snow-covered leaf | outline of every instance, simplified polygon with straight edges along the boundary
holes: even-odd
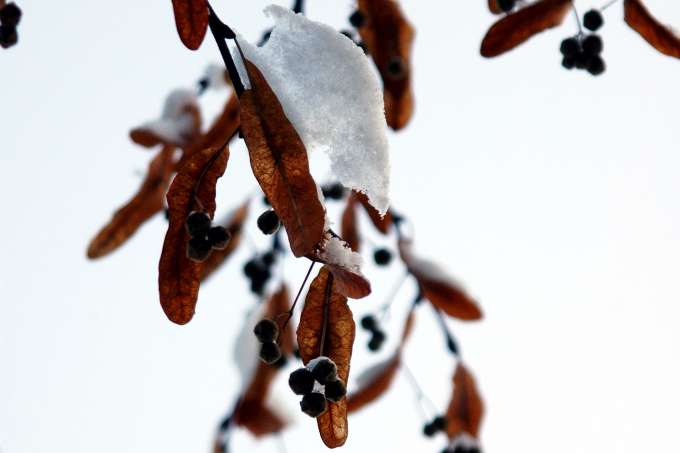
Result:
[[[145,123],[141,126],[130,131],[130,137],[136,143],[145,147],[153,147],[161,143],[182,147],[186,145],[199,136],[201,127],[201,114],[196,95],[192,90],[178,89],[170,93],[166,99],[161,119]]]

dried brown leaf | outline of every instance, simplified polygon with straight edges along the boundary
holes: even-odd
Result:
[[[231,234],[231,239],[226,248],[222,250],[213,250],[207,259],[202,263],[200,275],[200,281],[202,282],[208,278],[214,271],[228,259],[241,242],[243,235],[242,227],[248,213],[249,200],[245,200],[247,201],[233,213],[229,217],[223,224]]]
[[[335,288],[334,276],[325,265],[311,284],[305,300],[305,305],[303,309],[297,331],[297,339],[302,360],[305,365],[313,359],[322,355],[326,356],[336,363],[340,379],[347,385],[353,344],[355,336],[355,325],[351,311],[347,304],[347,298],[339,293]],[[347,421],[347,401],[345,397],[339,404],[329,404],[329,410],[317,418],[317,423],[322,440],[327,447],[334,448],[341,446],[345,443],[348,434]],[[326,328],[324,337],[324,312],[327,318]],[[323,351],[320,349],[323,342]]]
[[[498,4],[498,0],[488,0],[488,7],[490,12],[497,15],[503,13],[503,11],[499,8]]]
[[[481,55],[488,58],[500,55],[516,47],[538,33],[561,24],[571,7],[570,0],[540,0],[525,7],[514,13],[505,16],[491,26],[482,42],[480,51]]]
[[[482,314],[477,302],[468,295],[459,285],[456,281],[443,271],[440,267],[429,261],[416,257],[412,251],[412,245],[410,241],[400,238],[399,245],[400,255],[408,270],[417,280],[424,296],[436,307],[442,310],[450,316],[465,320],[476,320],[481,318]]]
[[[222,176],[226,168],[229,155],[228,146],[222,150],[213,148],[202,151],[190,159],[177,175],[173,181],[167,195],[169,210],[169,226],[165,238],[159,265],[159,286],[160,300],[164,311],[170,320],[178,324],[185,324],[190,321],[194,314],[198,293],[201,264],[186,258],[186,243],[189,238],[184,226],[184,222],[190,211],[199,210],[199,206],[193,196],[194,187],[205,170],[197,192],[197,197],[204,206],[206,211],[212,219],[215,209],[215,188],[217,179]]]
[[[244,59],[252,89],[246,90],[241,97],[241,119],[243,135],[248,148],[253,172],[266,196],[285,227],[293,254],[297,257],[304,256],[315,251],[323,236],[325,219],[325,211],[318,197],[317,186],[310,173],[307,152],[302,141],[293,126],[287,118],[280,103],[257,67],[248,60]]]
[[[150,163],[146,178],[134,198],[116,212],[111,220],[97,235],[91,242],[87,251],[88,258],[93,259],[99,258],[113,251],[125,242],[144,222],[163,209],[165,205],[165,197],[173,170],[173,155],[175,148],[167,144]]]
[[[191,50],[197,50],[200,46],[203,40],[207,30],[209,19],[209,14],[206,0],[172,0],[173,8],[177,30],[182,43]]]
[[[668,27],[662,24],[655,18],[651,14],[645,6],[640,0],[624,0],[624,20],[630,27],[638,33],[651,45],[657,50],[662,53],[676,58],[680,58],[680,38]]]
[[[353,195],[349,195],[351,196],[347,199],[347,203],[341,219],[341,235],[343,239],[349,246],[351,250],[358,253],[360,245],[360,240],[356,218],[356,211],[355,207],[356,203],[356,197]]]
[[[372,222],[378,231],[379,231],[383,234],[389,234],[393,221],[393,218],[389,210],[387,212],[384,217],[381,217],[377,209],[370,204],[366,195],[362,193],[354,191],[353,194],[360,202],[368,214]]]
[[[261,402],[253,399],[248,401],[243,401],[236,409],[233,420],[238,425],[243,426],[251,432],[254,436],[259,437],[269,434],[279,432],[287,426],[287,422]],[[264,364],[271,368],[273,366]]]
[[[411,70],[410,65],[411,47],[414,35],[414,30],[406,20],[397,3],[392,0],[359,0],[358,4],[359,10],[363,12],[367,18],[366,26],[359,28],[359,32],[367,47],[378,69],[384,84],[384,92],[385,112],[387,124],[396,131],[402,128],[409,122],[413,108],[413,100],[410,85]],[[394,70],[398,64],[399,71]]]
[[[360,386],[358,390],[347,396],[347,409],[348,413],[356,411],[377,399],[385,393],[391,384],[398,369],[401,359],[401,355],[398,350],[392,357],[385,362],[379,364],[374,376],[363,385]]]
[[[448,420],[448,424],[446,430],[448,437],[452,438],[458,434],[467,433],[477,438],[480,425],[483,414],[483,403],[477,390],[474,378],[464,366],[459,361],[453,378],[454,386],[452,399],[446,413]]]
[[[144,147],[148,148],[152,148],[161,143],[162,143],[162,139],[157,135],[151,131],[144,128],[140,127],[131,130],[129,134],[132,141]]]

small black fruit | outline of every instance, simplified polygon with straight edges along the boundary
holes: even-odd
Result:
[[[266,235],[270,235],[276,232],[280,228],[281,224],[279,217],[273,209],[271,209],[266,211],[260,215],[257,221],[258,228]]]
[[[291,389],[295,394],[300,395],[305,395],[312,392],[314,385],[315,380],[312,372],[305,368],[301,368],[292,372],[289,377],[289,385]]]
[[[347,389],[343,383],[339,378],[334,381],[328,382],[325,385],[325,397],[332,402],[337,404],[344,398],[347,393]]]
[[[229,243],[231,238],[231,234],[225,227],[221,226],[215,226],[210,229],[207,234],[207,238],[212,248],[219,250],[225,249]]]
[[[502,11],[507,13],[513,9],[515,5],[515,0],[498,0],[497,2],[498,8]]]
[[[606,67],[603,59],[599,55],[595,55],[591,60],[590,65],[587,70],[591,74],[595,76],[599,75],[605,71]]]
[[[361,320],[361,325],[365,330],[372,331],[376,329],[377,327],[377,322],[374,316],[372,315],[365,315]]]
[[[354,27],[356,28],[360,28],[364,26],[366,22],[366,17],[364,13],[358,10],[355,11],[355,12],[350,15],[349,20],[350,24]]]
[[[319,383],[324,384],[329,381],[334,381],[338,379],[337,372],[337,367],[334,362],[327,358],[323,358],[317,362],[311,370],[315,378]]]
[[[601,37],[595,34],[591,34],[584,39],[582,43],[583,51],[591,56],[598,55],[602,52],[603,47],[603,43]]]
[[[300,403],[301,408],[302,412],[303,412],[311,417],[315,418],[319,416],[324,413],[327,409],[327,405],[325,396],[320,393],[307,393],[302,399]]]
[[[279,330],[278,326],[273,320],[269,319],[263,319],[258,322],[254,329],[254,333],[260,342],[264,343],[269,342],[274,342],[278,338]]]
[[[197,262],[202,262],[206,260],[210,254],[212,248],[207,240],[201,237],[194,237],[187,241],[186,250],[186,254],[187,258]]]
[[[382,345],[385,340],[386,336],[385,336],[384,332],[380,331],[381,330],[377,330],[373,332],[373,335],[371,339],[368,344],[368,348],[372,351],[378,351]]]
[[[259,355],[261,360],[268,364],[272,364],[280,359],[281,355],[281,351],[278,344],[272,342],[268,342],[262,344]]]
[[[0,9],[0,23],[7,26],[16,27],[20,20],[21,16],[21,10],[12,1]]]
[[[328,186],[322,187],[322,192],[324,197],[329,199],[338,200],[342,199],[344,192],[344,188],[342,184],[338,183],[335,183]]]
[[[599,29],[603,24],[603,17],[599,10],[590,10],[584,14],[583,23],[585,28],[591,31],[595,31]]]
[[[187,217],[184,222],[186,230],[193,238],[198,237],[205,237],[210,229],[212,224],[210,217],[207,213],[200,211],[192,211]]]
[[[579,43],[578,39],[572,37],[565,39],[561,42],[560,48],[560,52],[566,57],[574,57],[580,53],[581,49],[580,43]]]
[[[384,248],[380,248],[374,252],[374,259],[377,265],[381,265],[382,266],[387,265],[391,261],[392,255],[390,251],[388,249]]]

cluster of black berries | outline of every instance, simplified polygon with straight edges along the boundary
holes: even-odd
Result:
[[[324,413],[327,409],[327,400],[337,404],[344,398],[347,392],[346,388],[341,379],[338,377],[336,364],[328,358],[321,356],[309,362],[306,367],[298,369],[291,373],[289,380],[289,385],[295,394],[304,396],[300,403],[302,412],[310,416],[315,418]]]
[[[374,251],[374,260],[377,265],[384,266],[388,265],[390,263],[392,256],[391,252],[385,248],[380,248]]]
[[[443,416],[437,416],[429,423],[424,426],[423,432],[426,436],[430,437],[434,436],[438,432],[445,431],[448,424],[448,419]]]
[[[276,213],[273,209],[269,209],[261,214],[257,220],[257,224],[259,229],[266,235],[271,235],[275,233],[280,229],[281,223],[280,219]]]
[[[372,337],[368,344],[368,348],[372,351],[378,351],[384,342],[386,338],[385,332],[380,329],[376,320],[373,315],[365,315],[361,320],[361,326],[366,330],[372,332]]]
[[[596,34],[578,34],[580,35],[563,40],[560,47],[560,51],[563,56],[562,64],[565,68],[570,69],[574,68],[587,70],[591,75],[598,75],[604,72],[606,67],[604,61],[600,55],[603,49],[603,42],[601,37]],[[591,31],[597,31],[603,24],[603,19],[600,12],[596,10],[590,10],[584,16],[583,23],[585,28]]]
[[[0,47],[7,48],[15,45],[18,41],[18,36],[16,28],[21,18],[21,10],[12,2],[11,2],[4,5],[0,10]]]
[[[187,243],[186,252],[186,256],[193,261],[201,262],[206,260],[210,254],[212,249],[222,250],[226,248],[232,236],[225,227],[214,224],[207,213],[200,211],[192,211],[185,220],[185,227],[191,238]]]
[[[273,251],[269,251],[269,252],[256,256],[245,264],[244,269],[244,274],[251,280],[251,291],[257,294],[262,295],[267,282],[271,276],[271,267],[275,260],[275,255]]]
[[[328,199],[339,200],[343,198],[345,192],[345,188],[341,183],[334,183],[322,186],[321,188],[324,198]]]
[[[276,342],[279,332],[278,325],[273,321],[269,319],[263,319],[255,326],[254,331],[255,335],[262,344],[260,350],[259,356],[261,360],[268,364],[272,364],[278,361],[282,358],[282,354],[280,348]]]

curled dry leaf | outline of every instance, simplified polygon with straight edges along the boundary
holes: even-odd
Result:
[[[166,145],[150,163],[146,178],[134,198],[116,212],[109,224],[104,227],[91,242],[87,251],[88,259],[95,259],[107,255],[124,243],[144,222],[163,209],[165,204],[165,197],[173,170],[173,159],[174,147]]]
[[[571,7],[570,0],[540,0],[502,18],[491,26],[482,42],[480,51],[481,55],[488,58],[500,55],[516,47],[538,33],[561,24]]]
[[[228,147],[218,149],[212,148],[200,152],[190,159],[177,175],[173,181],[167,195],[169,210],[169,225],[165,238],[159,264],[159,291],[162,308],[170,320],[178,324],[185,324],[190,321],[194,314],[198,293],[201,263],[193,261],[186,257],[186,243],[189,238],[184,226],[184,222],[189,213],[200,208],[193,196],[194,187],[198,184],[197,197],[212,219],[215,209],[215,188],[217,180],[225,171],[229,155]]]
[[[497,15],[503,13],[503,11],[499,8],[498,4],[498,0],[488,0],[488,7],[490,12]]]
[[[477,439],[479,428],[483,414],[483,403],[477,390],[474,378],[460,361],[456,369],[453,379],[454,387],[452,399],[446,413],[448,420],[448,424],[446,429],[447,435],[451,438],[459,434],[468,433]]]
[[[305,366],[313,359],[322,355],[329,357],[337,365],[338,375],[346,386],[350,368],[350,362],[355,334],[355,325],[351,311],[347,304],[347,298],[339,293],[336,289],[333,275],[325,265],[311,284],[305,300],[305,305],[303,309],[297,331],[297,339],[301,358]],[[345,397],[339,404],[329,404],[329,409],[316,419],[322,440],[327,447],[334,448],[341,446],[345,443],[348,434],[347,419],[347,401]],[[323,342],[323,351],[320,350]],[[326,326],[324,338],[324,325]]]
[[[167,96],[162,114],[160,119],[147,122],[137,128],[130,131],[130,138],[139,145],[150,148],[162,143],[179,147],[184,147],[197,139],[200,135],[202,121],[200,108],[196,94],[193,90],[178,89],[173,91]]]
[[[389,210],[387,212],[384,217],[381,217],[378,211],[370,204],[366,195],[359,192],[353,191],[353,195],[358,199],[368,214],[372,222],[378,231],[379,231],[383,234],[389,234],[393,222],[393,218]]]
[[[450,316],[465,320],[476,320],[482,317],[481,311],[476,301],[467,295],[457,282],[438,266],[432,262],[416,257],[412,251],[412,242],[400,238],[399,243],[400,255],[408,270],[417,280],[422,293],[435,307],[440,309]]]
[[[676,58],[680,58],[680,39],[669,27],[665,26],[652,16],[643,3],[639,0],[624,0],[624,18],[625,22],[659,52]]]
[[[191,50],[197,50],[200,46],[203,40],[207,30],[209,19],[209,14],[206,0],[172,0],[173,7],[176,25],[179,36],[183,44]]]
[[[366,25],[359,28],[359,32],[367,47],[378,69],[384,84],[384,92],[385,114],[388,125],[396,131],[402,128],[409,122],[413,108],[413,100],[410,85],[411,70],[410,65],[411,47],[414,35],[414,30],[406,20],[397,3],[392,0],[359,0],[358,4],[359,10],[363,12],[367,18]]]
[[[356,203],[356,198],[351,194],[347,201],[347,203],[341,219],[341,234],[343,239],[349,246],[351,250],[358,253],[360,245],[360,240],[356,218],[356,211],[355,207]]]
[[[266,406],[266,401],[272,381],[280,369],[274,365],[259,361],[252,380],[242,395],[240,403],[235,411],[234,420],[237,424],[246,427],[254,436],[258,437],[280,431],[288,424],[287,420],[278,415],[270,408]],[[279,290],[270,297],[264,317],[275,320],[281,333],[285,317],[276,318],[278,315],[284,313],[290,309],[290,300],[287,286],[283,284]],[[292,354],[295,348],[295,341],[291,330],[289,329],[279,338],[282,352]]]
[[[234,212],[229,217],[223,224],[231,234],[231,238],[225,249],[221,250],[213,249],[207,259],[202,262],[200,277],[201,282],[208,278],[219,266],[225,262],[241,242],[243,235],[242,227],[248,213],[249,199]]]
[[[310,173],[306,148],[293,126],[287,118],[279,101],[262,74],[256,66],[244,58],[249,80],[252,88],[243,92],[241,99],[241,110],[240,114],[243,134],[249,153],[252,170],[262,189],[285,227],[293,254],[297,257],[304,256],[315,251],[323,236],[325,220],[325,211],[318,197],[317,186]]]

